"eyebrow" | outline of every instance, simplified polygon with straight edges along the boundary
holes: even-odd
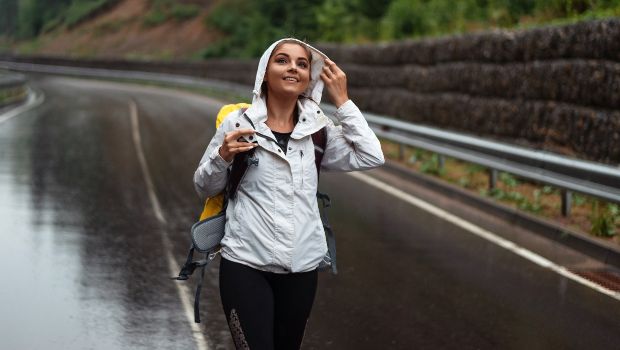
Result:
[[[291,58],[290,57],[287,53],[281,52],[277,53],[276,53],[274,57],[276,57],[280,55],[286,56],[287,58]],[[305,57],[301,56],[303,57],[299,57],[298,59],[302,59],[308,62],[310,61]]]

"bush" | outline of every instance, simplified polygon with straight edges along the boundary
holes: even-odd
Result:
[[[195,17],[200,13],[200,6],[193,4],[180,4],[172,0],[154,0],[151,4],[151,8],[143,20],[143,24],[148,27],[153,27],[162,24],[170,19],[173,19],[179,22],[185,21]]]
[[[158,10],[150,10],[145,16],[143,20],[143,22],[144,26],[149,27],[154,27],[164,23],[167,19],[167,15],[162,11]]]
[[[192,4],[174,4],[170,12],[172,18],[180,22],[188,20],[193,18],[197,16],[200,11],[200,7],[196,5]]]
[[[228,57],[255,57],[260,55],[270,43],[278,39],[288,36],[294,36],[301,39],[314,40],[318,31],[315,13],[316,1],[302,0],[284,3],[274,0],[232,0],[224,2],[220,2],[212,11],[206,19],[206,24],[225,34],[225,37],[220,40],[213,49],[204,50],[204,57],[211,57],[215,54]]]
[[[381,9],[381,4],[376,4],[371,0],[367,6],[363,2],[352,0],[338,1],[340,0],[325,0],[322,5],[315,9],[317,26],[321,29],[317,34],[316,39],[321,41],[334,42],[358,42],[373,41],[379,39],[380,35],[380,28],[378,24],[380,17],[384,14],[371,13],[373,7],[377,7],[381,11],[385,11],[389,2],[384,1],[385,9]]]
[[[83,20],[86,19],[94,13],[105,6],[114,1],[115,0],[84,0],[76,1],[74,0],[66,11],[65,14],[65,24],[70,28],[78,24]]]
[[[599,207],[604,205],[597,200],[595,200],[592,204],[591,223],[592,221],[591,233],[596,236],[611,237],[617,234],[617,226],[620,221],[620,211],[617,205],[613,204],[608,204],[602,208]]]

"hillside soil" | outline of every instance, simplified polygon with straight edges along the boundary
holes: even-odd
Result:
[[[59,55],[77,57],[144,59],[166,60],[199,58],[201,51],[217,38],[217,34],[207,28],[205,24],[205,19],[212,5],[210,0],[203,5],[198,15],[185,21],[168,20],[158,25],[151,27],[144,24],[144,19],[149,10],[150,1],[144,0],[123,0],[106,12],[69,30],[63,28],[41,35],[36,41],[19,44],[14,47],[22,54],[35,53],[39,55]]]

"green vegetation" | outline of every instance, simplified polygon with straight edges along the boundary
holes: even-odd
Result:
[[[557,23],[575,22],[581,20],[620,16],[620,0],[402,0],[304,0],[284,2],[275,0],[231,0],[220,2],[206,19],[207,25],[218,30],[224,34],[223,38],[203,52],[204,57],[232,56],[237,57],[254,57],[260,55],[266,46],[273,41],[284,36],[291,36],[312,41],[359,43],[462,33],[493,28],[515,28]]]
[[[592,201],[591,223],[592,221],[591,233],[596,236],[609,237],[616,235],[616,226],[620,224],[620,210],[617,204],[603,204],[598,201]]]
[[[317,37],[318,27],[315,15],[317,0],[300,0],[283,2],[275,0],[230,0],[219,3],[205,20],[207,24],[227,34],[223,39],[211,45],[204,52],[204,57],[232,56],[237,57],[251,57],[260,55],[269,44],[277,38],[291,35],[300,38],[312,39]]]
[[[26,92],[25,88],[21,87],[11,88],[0,89],[0,107],[23,100],[26,96]]]
[[[29,39],[36,38],[39,34],[47,32],[61,26],[73,27],[88,18],[101,9],[118,1],[119,0],[0,0],[0,36],[16,37],[22,39]]]
[[[620,0],[382,0],[225,0],[216,3],[205,21],[206,25],[221,33],[220,39],[201,53],[200,57],[257,57],[268,44],[281,37],[292,36],[314,42],[362,43],[463,33],[494,28],[520,28],[620,16]],[[31,40],[46,32],[65,26],[71,28],[103,8],[121,0],[0,0],[0,37],[16,38],[22,40]],[[200,15],[201,6],[192,0],[149,0],[150,8],[142,20],[146,27],[158,26],[168,21],[186,21]]]
[[[603,202],[598,199],[577,193],[572,193],[572,209],[569,217],[563,217],[561,213],[561,190],[552,186],[539,184],[530,180],[518,178],[510,173],[499,172],[496,187],[490,190],[489,170],[483,166],[444,156],[444,165],[440,166],[439,159],[437,155],[425,150],[406,146],[401,147],[396,143],[382,138],[381,142],[385,157],[396,161],[403,159],[406,166],[420,172],[457,185],[472,192],[532,214],[554,220],[563,225],[567,225],[583,232],[588,232],[595,236],[615,240],[620,243],[617,239],[620,231],[620,205],[612,203]]]
[[[128,25],[131,21],[131,19],[117,19],[105,22],[100,24],[94,28],[93,34],[98,37],[101,37],[106,35],[115,33],[119,31],[124,27]]]
[[[499,181],[504,184],[505,189],[498,187],[489,190],[485,189],[480,191],[481,195],[490,196],[498,200],[515,203],[518,208],[522,210],[534,213],[539,213],[542,209],[541,196],[545,188],[550,188],[550,186],[544,186],[543,190],[536,188],[531,193],[531,198],[523,194],[518,188],[520,184],[516,177],[508,173],[503,172],[499,174]],[[549,189],[546,189],[547,194],[551,193]]]
[[[70,5],[66,11],[64,17],[64,23],[70,28],[78,24],[83,20],[88,17],[107,4],[111,2],[110,0],[91,0],[89,1],[72,1]]]
[[[171,19],[181,22],[196,17],[200,11],[200,6],[193,4],[185,4],[172,0],[152,0],[150,9],[145,17],[143,22],[145,26],[150,27],[158,26]]]

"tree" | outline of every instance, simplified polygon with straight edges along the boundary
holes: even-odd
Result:
[[[17,27],[17,20],[16,22],[18,5],[17,0],[0,0],[0,36],[5,35],[9,37],[13,37],[15,35]]]

